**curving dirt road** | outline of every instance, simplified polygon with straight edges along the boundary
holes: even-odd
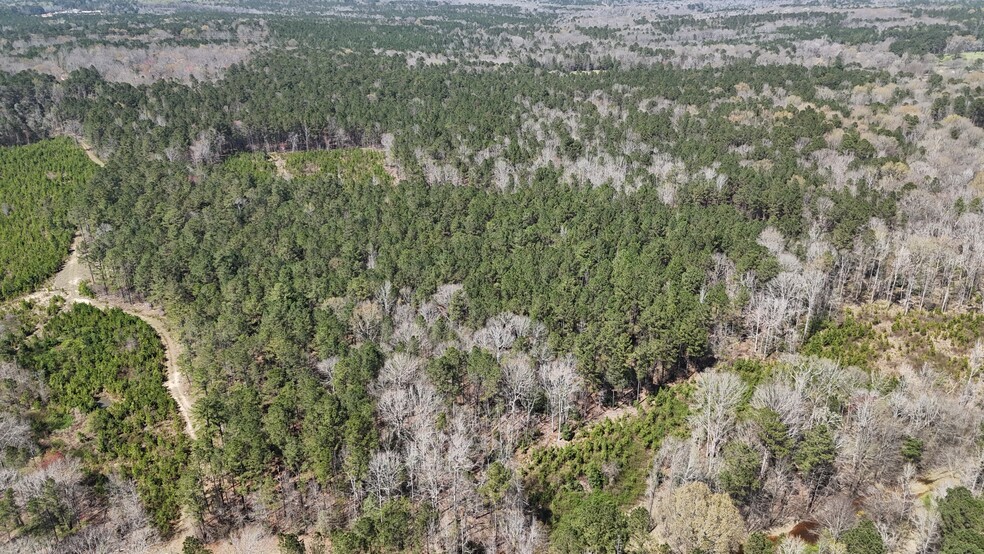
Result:
[[[195,440],[196,433],[191,416],[193,402],[190,392],[190,382],[180,371],[178,361],[183,351],[182,344],[173,337],[163,312],[145,303],[130,303],[115,297],[89,298],[79,295],[79,283],[93,280],[87,269],[80,263],[78,250],[82,238],[77,235],[71,247],[70,254],[61,270],[53,277],[46,287],[22,298],[46,304],[56,295],[63,297],[67,304],[86,303],[102,309],[117,308],[142,320],[153,328],[160,338],[165,350],[165,362],[168,376],[165,386],[177,404],[188,436]],[[184,539],[191,535],[192,526],[187,512],[182,509],[182,517],[177,532],[170,541],[155,545],[148,551],[154,554],[177,554],[182,551]],[[84,139],[77,139],[80,146],[96,165],[103,167],[105,163]]]
[[[56,295],[63,296],[67,304],[86,303],[102,309],[117,308],[144,321],[154,329],[160,337],[165,350],[166,364],[168,378],[165,385],[178,405],[181,415],[184,420],[187,434],[194,440],[196,434],[191,417],[193,402],[190,395],[190,382],[179,370],[178,361],[183,349],[180,343],[173,337],[162,311],[144,303],[129,303],[115,297],[91,298],[84,297],[79,294],[79,284],[85,280],[89,280],[88,272],[80,262],[78,253],[81,237],[76,237],[71,248],[70,254],[63,267],[54,277],[49,285],[25,298],[44,304]]]

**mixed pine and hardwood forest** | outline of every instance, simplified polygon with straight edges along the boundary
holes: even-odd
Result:
[[[177,5],[101,0],[39,6],[20,0],[0,10],[0,501],[0,552],[556,552],[561,553],[974,552],[984,547],[983,438],[984,277],[984,32],[981,2],[785,5],[780,12],[767,2],[498,4],[212,1]]]

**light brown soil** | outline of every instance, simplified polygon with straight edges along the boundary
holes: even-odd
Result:
[[[79,138],[77,140],[80,146],[85,152],[88,157],[97,165],[101,167],[105,167],[105,162],[97,156],[92,146],[84,139]]]
[[[144,321],[154,329],[161,338],[165,351],[168,379],[165,385],[177,403],[188,434],[193,440],[196,436],[191,417],[193,403],[190,392],[190,383],[181,373],[177,363],[183,350],[182,345],[173,337],[162,311],[144,303],[129,303],[118,297],[108,296],[96,298],[83,297],[79,293],[79,283],[90,279],[89,272],[79,260],[78,249],[81,239],[77,236],[71,248],[70,254],[63,267],[46,287],[25,297],[44,305],[57,295],[63,297],[67,304],[86,303],[102,309],[117,308]]]

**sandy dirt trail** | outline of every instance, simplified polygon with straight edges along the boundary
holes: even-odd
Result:
[[[163,312],[146,303],[127,302],[117,297],[88,298],[79,295],[79,286],[82,281],[93,282],[92,276],[79,260],[80,236],[76,236],[71,247],[70,254],[61,270],[53,277],[47,286],[23,298],[46,305],[55,295],[63,297],[67,304],[86,303],[101,309],[116,308],[140,319],[152,327],[160,338],[165,350],[165,362],[168,377],[165,386],[178,405],[188,436],[195,440],[196,433],[191,416],[193,402],[190,392],[190,382],[180,371],[178,362],[183,350],[181,343],[174,338]],[[170,540],[153,546],[148,552],[156,554],[176,554],[181,553],[184,539],[191,535],[192,526],[187,513],[183,511],[177,532]],[[96,165],[102,167],[106,164],[86,141],[78,139],[79,145]]]
[[[79,248],[82,238],[78,235],[73,242],[69,256],[61,270],[56,274],[47,286],[23,298],[46,305],[55,295],[63,297],[67,304],[86,303],[101,309],[117,308],[131,315],[139,318],[154,329],[160,338],[165,350],[165,361],[168,377],[165,386],[178,405],[180,414],[185,424],[185,431],[193,439],[197,438],[191,417],[193,402],[190,393],[190,383],[180,370],[177,362],[183,351],[181,343],[175,339],[167,323],[163,312],[145,303],[131,303],[117,297],[88,298],[79,295],[79,284],[83,281],[92,282],[91,275],[79,260]],[[191,534],[192,525],[186,512],[183,512],[176,534],[167,542],[156,545],[147,552],[157,554],[177,554],[181,552],[184,539]]]
[[[116,297],[87,298],[79,295],[79,284],[85,280],[90,280],[90,275],[80,262],[78,251],[82,238],[77,236],[71,248],[70,254],[62,269],[55,275],[48,286],[24,298],[44,304],[57,295],[64,297],[67,304],[86,303],[102,309],[117,308],[144,321],[154,329],[160,337],[165,350],[167,375],[166,387],[178,405],[181,415],[184,420],[187,434],[194,440],[196,434],[191,417],[193,402],[191,398],[189,381],[181,372],[178,366],[178,361],[183,351],[183,346],[173,336],[161,310],[144,303],[130,303]]]
[[[96,154],[94,148],[84,139],[78,138],[77,141],[80,146],[84,151],[89,158],[97,165],[101,167],[105,167],[105,162]]]

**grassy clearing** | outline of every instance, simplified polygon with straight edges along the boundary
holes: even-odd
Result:
[[[643,494],[652,454],[667,435],[686,435],[689,385],[682,384],[662,389],[655,395],[643,401],[639,414],[601,421],[578,431],[568,444],[534,449],[523,471],[524,483],[533,507],[545,516],[558,520],[587,493],[602,490],[610,494],[621,506],[630,506]]]
[[[977,341],[984,339],[984,314],[972,313],[944,313],[915,310],[905,313],[899,308],[876,304],[847,310],[840,317],[825,324],[803,347],[802,353],[829,358],[841,363],[870,371],[878,369],[889,369],[904,363],[917,368],[927,364],[939,370],[958,376],[967,369],[969,353]]]
[[[231,157],[223,163],[223,169],[241,176],[249,176],[254,178],[279,176],[291,179],[311,177],[322,175],[336,175],[344,182],[362,182],[368,178],[376,178],[382,182],[389,182],[393,179],[384,167],[384,157],[381,151],[364,148],[346,148],[333,150],[318,150],[290,153],[274,153],[270,154],[258,153],[239,154]]]

